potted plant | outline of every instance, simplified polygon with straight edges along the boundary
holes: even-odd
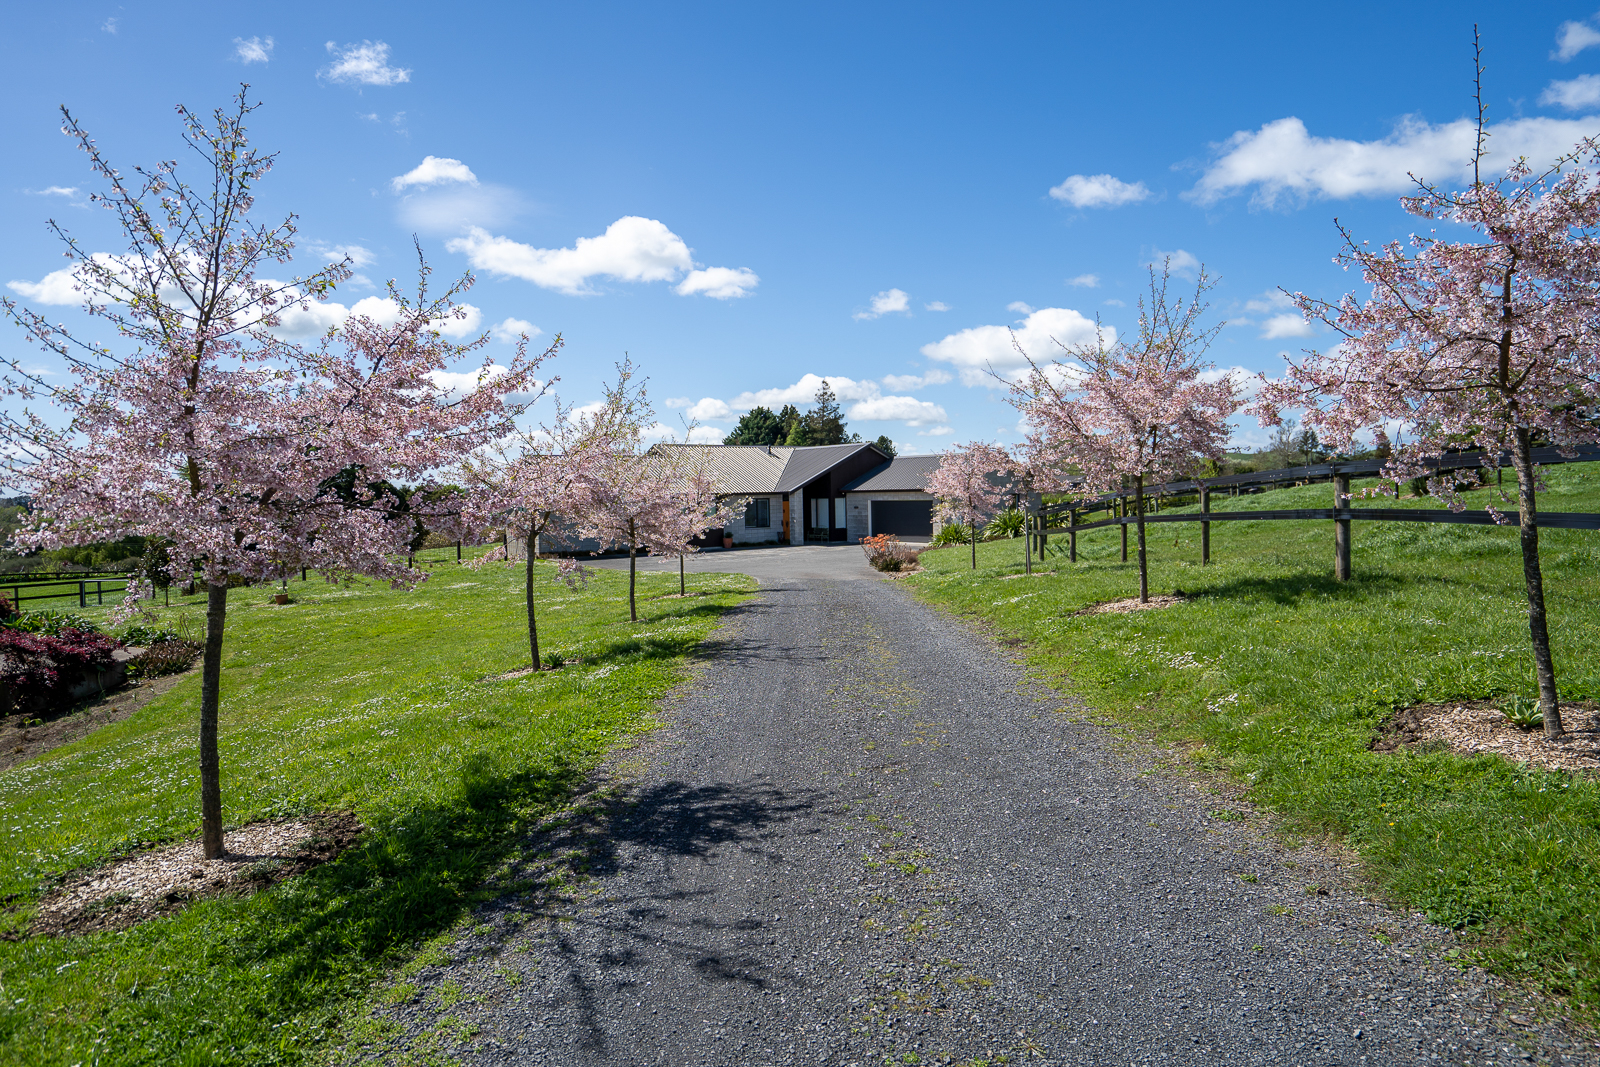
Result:
[[[732,534],[728,532],[724,531],[722,539],[724,549],[730,549],[733,547],[734,541]]]

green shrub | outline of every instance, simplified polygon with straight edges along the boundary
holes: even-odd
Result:
[[[964,525],[957,523],[952,523],[946,525],[939,530],[931,540],[931,546],[936,547],[964,543],[969,540],[970,534]]]
[[[98,625],[86,617],[69,612],[49,610],[34,610],[20,613],[6,624],[9,628],[32,633],[58,636],[66,630],[94,633],[101,632]]]
[[[1513,694],[1503,699],[1499,704],[1499,708],[1509,722],[1525,730],[1531,730],[1543,725],[1542,709],[1537,699],[1518,694]]]
[[[1026,527],[1026,515],[1018,509],[1009,509],[994,516],[985,528],[985,537],[990,540],[1020,537]]]

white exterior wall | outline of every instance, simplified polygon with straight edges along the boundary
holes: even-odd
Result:
[[[747,528],[744,523],[744,512],[742,506],[735,514],[732,520],[725,529],[732,534],[735,544],[754,544],[778,541],[782,534],[782,515],[783,503],[781,494],[752,494],[742,499],[752,500],[765,498],[769,501],[770,526],[764,528],[756,527]]]
[[[920,491],[880,491],[878,492],[852,492],[847,495],[848,540],[856,541],[873,533],[870,529],[870,502],[874,500],[932,500],[928,493]],[[937,529],[938,521],[935,516],[935,526]]]

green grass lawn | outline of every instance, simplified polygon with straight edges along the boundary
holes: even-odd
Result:
[[[451,561],[415,592],[292,581],[293,605],[271,607],[268,588],[232,591],[221,708],[224,814],[229,824],[322,810],[353,810],[369,828],[359,845],[332,863],[246,899],[215,898],[129,931],[0,943],[0,1065],[299,1063],[339,1029],[342,1014],[372,981],[461,917],[521,829],[562,802],[608,751],[648,724],[657,701],[685,675],[686,659],[727,609],[755,586],[743,576],[691,575],[692,599],[658,599],[678,590],[677,574],[641,576],[640,624],[628,623],[627,575],[601,570],[585,590],[539,582],[541,651],[558,650],[584,663],[509,681],[482,680],[528,663],[521,567],[458,568]],[[14,893],[0,930],[23,930],[41,891],[63,872],[101,862],[139,844],[195,835],[198,671],[132,717],[0,775],[0,897]],[[162,622],[187,615],[196,633],[203,628],[204,599],[174,600]]]
[[[1196,599],[1159,611],[1073,616],[1083,606],[1137,595],[1136,564],[1120,562],[1115,528],[1079,535],[1079,562],[1067,562],[1064,536],[1054,535],[1045,566],[1055,577],[1002,581],[1022,569],[1022,540],[983,543],[974,574],[965,546],[925,553],[910,586],[935,603],[992,621],[1002,631],[1027,639],[1028,662],[1040,675],[1122,722],[1169,740],[1199,743],[1198,759],[1242,778],[1255,802],[1280,814],[1291,832],[1335,831],[1365,858],[1373,882],[1391,898],[1465,932],[1462,956],[1575,1002],[1591,1020],[1600,1018],[1600,784],[1592,777],[1526,770],[1489,754],[1466,758],[1441,751],[1376,754],[1367,749],[1384,717],[1403,705],[1535,692],[1516,530],[1417,523],[1354,523],[1352,582],[1333,581],[1333,522],[1231,521],[1211,525],[1212,565],[1200,567],[1197,524],[1148,525],[1152,595],[1181,589]],[[1550,628],[1561,691],[1566,700],[1600,698],[1600,532],[1545,530],[1541,535]],[[1600,512],[1600,464],[1551,468],[1542,510]],[[1317,485],[1213,501],[1215,510],[1331,507],[1332,487]],[[1402,506],[1438,507],[1426,498]]]

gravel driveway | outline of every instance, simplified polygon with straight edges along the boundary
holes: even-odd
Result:
[[[416,977],[418,995],[387,1013],[403,1036],[373,1052],[384,1061],[445,1057],[475,1064],[1217,1064],[1591,1063],[1593,1051],[1494,999],[1481,976],[1446,966],[1447,938],[1417,919],[1382,909],[1342,886],[1354,872],[1335,851],[1277,842],[1245,808],[1084,719],[1085,712],[1029,683],[999,647],[838,553],[833,576],[808,575],[811,561],[772,576],[714,637],[701,671],[666,710],[663,728],[613,762],[607,780],[530,842],[474,931]]]

